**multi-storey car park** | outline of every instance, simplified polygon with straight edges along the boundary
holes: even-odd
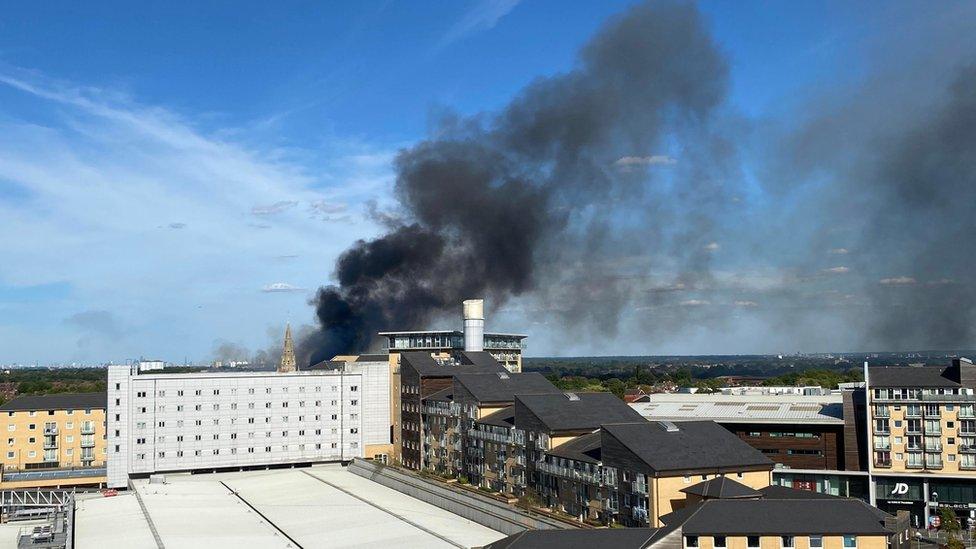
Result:
[[[371,457],[389,448],[390,439],[388,366],[385,362],[348,363],[341,369],[281,372],[181,373],[140,373],[136,367],[110,365],[108,376],[108,482],[111,487],[126,487],[129,477],[162,472],[223,470],[349,460],[355,457]]]

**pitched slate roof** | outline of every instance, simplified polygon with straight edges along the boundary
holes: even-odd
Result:
[[[474,422],[494,426],[510,428],[514,426],[515,410],[514,406],[509,406],[478,419]]]
[[[417,371],[421,376],[434,377],[450,377],[459,373],[472,372],[481,372],[485,373],[501,371],[507,371],[497,360],[492,363],[481,360],[477,363],[461,364],[444,363],[440,364],[432,358],[429,352],[410,351],[401,353],[401,363],[405,363]]]
[[[720,476],[694,485],[690,487],[682,489],[682,492],[689,494],[697,495],[707,499],[724,499],[757,498],[762,497],[763,493],[724,476]]]
[[[958,372],[951,367],[933,366],[877,366],[868,368],[869,376],[869,383],[871,387],[924,387],[930,388],[946,387],[960,387],[959,381],[950,375],[954,372]]]
[[[650,467],[654,471],[679,471],[709,469],[728,469],[752,466],[772,468],[774,464],[771,460],[716,423],[709,421],[684,422],[670,425],[677,428],[671,432],[666,422],[653,422],[643,421],[638,423],[604,424],[602,429],[605,434],[616,439]]]
[[[642,417],[621,400],[611,393],[549,393],[532,395],[524,394],[515,395],[517,406],[521,404],[540,420],[551,431],[595,430],[603,423],[615,423],[633,421],[645,422]]]
[[[809,490],[801,490],[778,485],[771,485],[760,489],[764,499],[833,499],[838,497]]]
[[[503,367],[488,351],[459,351],[457,355],[462,365],[473,365],[485,368]]]
[[[481,403],[498,402],[513,402],[516,393],[534,394],[553,393],[561,392],[540,373],[517,373],[495,372],[493,373],[460,373],[455,376],[456,382],[460,384]]]
[[[94,392],[92,393],[66,393],[42,395],[26,395],[17,397],[0,406],[0,411],[54,410],[69,409],[75,410],[80,409],[106,409],[107,392]]]
[[[487,545],[482,549],[550,549],[554,548],[567,549],[641,549],[647,547],[651,544],[658,529],[644,528],[621,528],[617,529],[604,529],[530,530],[512,535]]]
[[[551,455],[568,459],[590,463],[599,463],[601,458],[601,434],[598,432],[583,435],[575,438],[554,448],[546,453]]]
[[[847,534],[868,535],[887,535],[893,533],[884,527],[883,515],[861,501],[847,498],[817,499],[722,499],[708,500],[675,513],[663,516],[661,520],[670,526],[677,520],[684,535],[795,535],[814,534],[837,535]]]

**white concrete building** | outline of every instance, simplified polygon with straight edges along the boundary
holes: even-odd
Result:
[[[263,372],[140,373],[138,368],[123,365],[108,367],[107,401],[107,471],[109,487],[126,487],[130,475],[142,476],[157,472],[196,471],[258,467],[272,465],[340,461],[371,455],[367,445],[390,445],[389,367],[387,363],[350,363],[340,370],[316,370],[285,373]]]

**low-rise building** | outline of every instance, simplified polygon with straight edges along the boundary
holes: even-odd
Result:
[[[6,443],[3,449],[0,474],[0,488],[7,489],[37,487],[99,485],[105,483],[106,438],[105,421],[106,397],[104,393],[63,393],[59,394],[20,396],[0,406],[0,415],[6,423]]]
[[[771,485],[757,490],[726,477],[719,477],[690,487],[685,491],[701,495],[684,507],[661,517],[661,525],[656,528],[599,529],[595,530],[532,530],[510,536],[488,545],[484,549],[541,549],[551,547],[590,549],[842,549],[899,549],[909,546],[908,514],[893,516],[872,507],[861,500],[829,496]]]
[[[677,422],[705,419],[715,421],[767,456],[777,464],[774,474],[774,483],[833,495],[868,498],[868,479],[864,456],[865,423],[856,411],[863,410],[863,389],[849,391],[837,391],[822,395],[802,394],[651,394],[645,402],[632,404],[633,408],[648,420]]]

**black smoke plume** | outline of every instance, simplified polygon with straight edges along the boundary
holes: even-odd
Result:
[[[611,338],[614,353],[673,353],[672,339],[687,353],[964,348],[976,347],[976,272],[972,260],[976,231],[976,56],[976,7],[972,4],[897,6],[887,22],[880,14],[871,21],[880,32],[865,75],[839,60],[838,79],[820,82],[759,120],[739,115],[728,105],[729,67],[695,5],[677,1],[651,1],[609,20],[581,50],[572,71],[533,80],[499,112],[443,117],[428,139],[400,152],[395,162],[398,210],[383,218],[390,231],[375,240],[357,242],[337,260],[334,285],[320,288],[314,301],[320,329],[302,341],[303,354],[312,362],[369,347],[377,330],[422,328],[469,297],[486,297],[496,309],[516,297],[524,320],[567,323],[573,330],[549,346],[586,352],[579,344],[589,332]]]
[[[609,21],[582,50],[575,70],[532,82],[501,112],[473,117],[450,117],[442,121],[433,137],[399,153],[396,162],[396,195],[402,207],[403,221],[395,222],[384,237],[358,242],[338,259],[335,274],[338,284],[320,288],[314,301],[321,330],[302,345],[313,349],[312,362],[337,354],[367,348],[377,330],[423,328],[433,315],[458,308],[462,298],[485,296],[495,308],[511,297],[540,289],[542,277],[586,277],[589,252],[601,250],[612,226],[628,220],[613,219],[621,202],[633,214],[653,190],[646,187],[648,168],[669,167],[667,138],[689,139],[681,144],[692,150],[691,136],[713,144],[707,126],[725,96],[728,69],[694,7],[677,1],[640,5]],[[708,173],[702,173],[687,192],[707,202],[722,191]],[[678,236],[685,240],[699,239],[696,228]],[[626,300],[607,301],[621,306]]]

